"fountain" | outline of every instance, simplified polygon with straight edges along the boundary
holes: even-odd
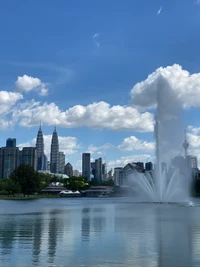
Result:
[[[178,98],[166,80],[161,76],[158,81],[157,86],[157,107],[155,117],[155,128],[154,128],[156,147],[156,162],[154,171],[152,176],[148,173],[143,174],[136,171],[127,178],[134,183],[141,194],[142,191],[142,200],[146,201],[163,203],[178,202],[184,202],[189,200],[189,171],[186,163],[188,144],[185,135],[185,141],[183,144],[185,151],[185,158],[181,156],[182,148],[183,133],[184,133],[181,116],[181,104]]]

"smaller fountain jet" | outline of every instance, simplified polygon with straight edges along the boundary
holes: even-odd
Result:
[[[183,144],[182,143],[185,153],[185,159],[187,159],[187,152],[189,145],[188,140],[187,142],[186,129],[185,131],[185,140]]]

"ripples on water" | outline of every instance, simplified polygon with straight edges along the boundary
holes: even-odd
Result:
[[[115,267],[131,267],[135,266],[140,267],[183,267],[200,266],[200,202],[196,202],[194,206],[190,207],[186,205],[167,205],[134,203],[131,199],[126,198],[94,199],[44,199],[20,201],[0,201],[0,266],[4,267],[13,266],[11,267],[36,266],[69,266],[102,267],[106,266]]]

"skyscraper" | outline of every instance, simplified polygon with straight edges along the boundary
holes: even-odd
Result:
[[[62,174],[64,173],[65,163],[65,156],[64,152],[59,152],[59,167],[58,172]]]
[[[94,178],[100,182],[102,182],[102,158],[99,158],[95,160],[95,177]]]
[[[16,147],[16,138],[8,138],[6,141],[6,147]]]
[[[68,162],[65,166],[64,172],[68,177],[72,177],[73,175],[73,166]]]
[[[20,151],[21,155],[21,163],[23,163],[27,164],[31,166],[36,170],[37,168],[37,151],[35,147],[23,147],[22,151]]]
[[[82,156],[82,176],[86,177],[88,180],[89,182],[90,180],[91,164],[90,161],[90,153],[83,153]]]
[[[40,125],[37,136],[36,142],[37,158],[37,170],[44,170],[45,168],[45,164],[44,160],[45,162],[44,147],[44,140],[42,131],[41,126],[42,125]]]
[[[6,147],[4,147],[0,148],[0,178],[8,178],[10,174],[14,171],[14,169],[18,167],[19,163],[19,149],[20,148],[16,147],[16,138],[11,140],[15,140],[14,142],[11,142],[10,145],[7,139],[6,143]]]
[[[50,172],[53,173],[58,173],[59,169],[59,146],[58,137],[56,129],[56,128],[55,126],[54,131],[52,136],[51,147],[50,164]]]

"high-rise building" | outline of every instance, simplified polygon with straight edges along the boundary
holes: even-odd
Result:
[[[8,138],[6,141],[6,147],[16,147],[16,138]]]
[[[99,158],[95,160],[95,177],[94,175],[95,180],[99,180],[97,181],[102,182],[102,158]]]
[[[59,169],[59,146],[58,137],[56,129],[56,128],[55,126],[54,131],[52,137],[51,146],[50,163],[50,172],[53,173],[58,173]]]
[[[58,172],[62,174],[64,173],[65,163],[65,156],[64,152],[59,152],[59,167]]]
[[[73,175],[73,166],[68,162],[65,166],[64,172],[68,177],[72,177]]]
[[[45,161],[46,159],[44,153],[44,140],[42,131],[41,126],[42,125],[40,125],[37,136],[36,142],[37,158],[37,170],[46,170],[45,165]]]
[[[35,169],[36,171],[37,169],[37,151],[35,147],[23,147],[22,151],[20,151],[21,156],[20,157],[21,162],[19,163],[24,163],[29,165]]]
[[[105,181],[106,181],[108,177],[107,172],[107,167],[106,163],[103,163],[102,166],[102,180]]]
[[[194,156],[188,155],[187,158],[189,168],[193,168],[193,169],[198,167],[198,160],[196,156]]]
[[[153,163],[151,162],[146,162],[145,165],[145,170],[148,171],[153,171]]]
[[[0,150],[0,178],[8,178],[13,171],[19,166],[19,148],[17,147],[2,147]]]
[[[82,176],[86,177],[88,180],[89,182],[90,180],[91,167],[90,158],[90,153],[83,153],[82,156]]]
[[[95,176],[95,162],[91,162],[91,172],[93,176],[94,178]]]

